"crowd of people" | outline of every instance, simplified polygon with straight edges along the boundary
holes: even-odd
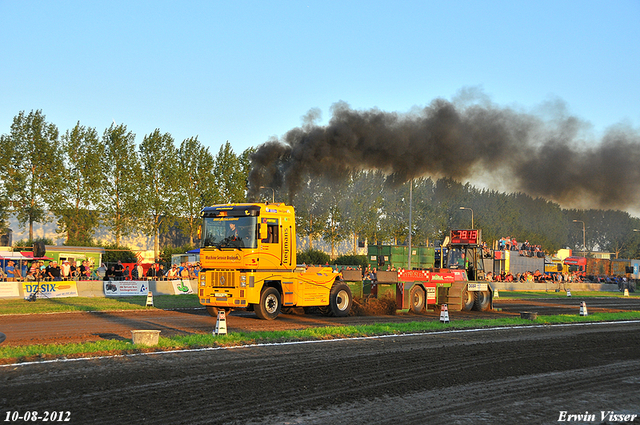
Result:
[[[169,268],[165,269],[163,264],[155,263],[147,270],[146,277],[150,279],[161,280],[193,279],[197,279],[202,266],[197,262],[194,264],[186,262],[181,262],[180,265],[174,264]]]
[[[518,282],[522,283],[529,282],[547,283],[552,282],[558,283],[583,282],[582,277],[576,272],[566,273],[546,274],[537,269],[534,273],[529,271],[522,273],[513,274],[510,272],[506,272],[496,273],[488,272],[486,276],[486,281],[497,282]]]
[[[50,261],[46,266],[44,261],[39,260],[35,260],[29,263],[17,264],[12,260],[8,260],[3,270],[0,267],[0,279],[7,281],[52,281],[75,280],[86,280],[97,279],[96,271],[92,271],[89,261],[85,260],[78,266],[67,261],[63,261],[60,265],[57,261]]]
[[[520,256],[534,257],[537,256],[544,255],[542,249],[540,245],[533,245],[527,240],[521,243],[518,243],[515,237],[508,236],[510,237],[503,237],[498,240],[498,250],[503,251],[517,251]],[[485,242],[483,245],[483,252],[490,252]]]
[[[179,265],[174,264],[166,270],[163,264],[157,262],[151,265],[145,272],[141,263],[135,263],[130,267],[119,261],[107,267],[103,262],[98,268],[93,268],[88,260],[83,260],[78,266],[74,262],[64,261],[60,264],[56,261],[50,261],[45,265],[45,261],[35,260],[29,263],[19,264],[12,260],[7,260],[4,268],[0,267],[0,281],[52,281],[105,280],[138,280],[145,279],[162,280],[185,279],[196,279],[201,269],[200,262],[194,264],[183,262]]]

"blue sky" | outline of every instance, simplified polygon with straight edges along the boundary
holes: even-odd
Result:
[[[329,120],[331,104],[344,100],[354,108],[404,112],[429,104],[436,97],[451,99],[463,88],[481,89],[495,104],[533,111],[548,100],[564,100],[570,113],[592,124],[596,133],[621,122],[640,127],[640,1],[325,1],[0,1],[0,94],[0,133],[9,133],[13,117],[23,110],[41,109],[62,133],[79,122],[103,132],[113,121],[126,124],[137,136],[138,143],[156,128],[173,135],[177,143],[194,135],[215,154],[227,139],[237,153],[278,136],[301,124],[301,119],[312,107],[322,110],[322,122]]]

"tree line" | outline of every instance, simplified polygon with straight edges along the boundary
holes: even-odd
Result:
[[[171,135],[156,129],[136,144],[136,136],[123,124],[112,124],[99,135],[98,130],[79,124],[61,134],[55,124],[48,122],[40,109],[15,115],[9,133],[0,135],[0,228],[6,229],[9,214],[15,214],[20,225],[29,229],[29,240],[33,240],[33,224],[47,221],[50,212],[68,245],[90,245],[97,228],[102,225],[112,233],[117,247],[125,236],[141,233],[153,237],[156,259],[160,251],[158,235],[177,222],[193,246],[196,236],[202,207],[221,203],[255,201],[247,198],[247,177],[251,168],[252,147],[237,155],[227,141],[214,156],[196,137],[185,139],[178,146]],[[337,177],[307,176],[302,188],[294,194],[284,193],[273,187],[259,190],[261,201],[287,201],[295,207],[298,235],[308,240],[310,249],[320,239],[330,245],[333,258],[338,244],[348,242],[355,252],[358,245],[379,243],[406,244],[410,231],[413,245],[428,245],[444,239],[450,229],[471,227],[471,208],[475,228],[482,229],[483,239],[489,243],[507,235],[540,246],[549,253],[565,247],[583,251],[583,222],[586,251],[609,251],[621,258],[638,258],[640,252],[640,220],[623,211],[563,209],[556,203],[520,193],[508,194],[460,183],[452,179],[421,177],[405,183],[380,171],[360,171]],[[411,196],[412,221],[409,228],[409,201]]]
[[[549,255],[564,247],[579,252],[605,251],[614,253],[617,258],[638,258],[640,254],[640,232],[633,231],[640,228],[640,219],[631,217],[629,213],[617,210],[595,210],[563,209],[557,204],[542,198],[535,198],[522,193],[502,193],[494,190],[482,189],[447,178],[435,180],[427,177],[417,178],[410,182],[397,182],[395,176],[376,171],[359,171],[337,181],[308,177],[302,189],[292,196],[291,201],[296,208],[298,234],[307,238],[312,249],[314,240],[322,240],[331,246],[332,257],[335,258],[335,246],[346,240],[353,246],[354,255],[365,239],[369,244],[407,244],[410,230],[413,246],[430,245],[445,239],[451,229],[470,229],[473,212],[474,227],[482,230],[482,237],[490,246],[501,237],[511,237],[520,242],[527,240],[534,245],[540,245]],[[410,199],[411,203],[411,228],[409,227]],[[585,244],[583,248],[583,221]]]
[[[57,224],[57,233],[64,236],[67,245],[91,245],[98,226],[105,226],[113,235],[116,247],[120,245],[123,237],[141,233],[153,237],[156,259],[159,251],[158,234],[177,221],[193,244],[199,222],[199,213],[203,206],[220,203],[245,201],[245,189],[251,149],[236,155],[227,141],[214,156],[196,137],[187,138],[178,145],[172,136],[157,129],[144,136],[140,145],[136,144],[136,135],[127,129],[125,124],[112,124],[99,135],[97,129],[78,124],[61,134],[56,125],[47,121],[41,110],[28,112],[22,111],[14,117],[9,133],[0,135],[0,228],[6,231],[9,214],[14,213],[20,225],[28,229],[29,240],[33,240],[33,224],[47,222],[50,212]]]

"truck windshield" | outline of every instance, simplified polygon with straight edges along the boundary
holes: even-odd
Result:
[[[203,226],[201,247],[230,248],[257,248],[257,217],[234,217],[212,218],[207,217],[203,221]]]

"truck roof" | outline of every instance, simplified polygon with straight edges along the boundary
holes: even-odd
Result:
[[[223,204],[206,207],[201,210],[201,217],[210,217],[227,216],[232,217],[255,216],[259,215],[261,210],[268,212],[277,212],[275,211],[270,211],[269,206],[277,207],[286,207],[286,205],[282,203],[273,203],[275,204],[267,203],[234,203],[230,204]]]

